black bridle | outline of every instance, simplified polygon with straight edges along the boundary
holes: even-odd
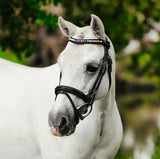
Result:
[[[107,71],[108,71],[109,83],[109,90],[111,86],[111,80],[112,64],[112,60],[110,56],[109,55],[108,51],[110,47],[110,42],[109,42],[106,37],[106,40],[96,39],[77,39],[69,38],[69,42],[70,41],[77,44],[94,44],[103,45],[104,47],[104,54],[98,75],[95,81],[93,86],[89,91],[87,95],[75,88],[69,86],[61,85],[60,85],[55,88],[55,89],[56,98],[58,94],[63,94],[67,96],[76,114],[76,123],[80,122],[79,121],[79,117],[82,120],[89,115],[92,110],[92,105],[93,103],[99,87],[103,77],[106,71],[106,67],[108,66]],[[84,104],[78,107],[76,107],[72,99],[69,94],[72,94],[80,98],[84,101]],[[60,81],[61,79],[62,73],[61,75],[60,73]]]

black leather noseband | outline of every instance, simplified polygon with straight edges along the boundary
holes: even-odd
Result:
[[[93,86],[89,91],[87,95],[75,88],[68,86],[60,85],[55,88],[55,89],[56,98],[58,94],[63,94],[67,96],[75,112],[76,116],[76,123],[78,123],[80,118],[82,120],[89,115],[92,110],[92,106],[96,95],[101,82],[104,75],[106,71],[106,67],[107,68],[109,80],[109,90],[111,86],[111,80],[112,64],[112,60],[110,56],[109,55],[108,51],[110,47],[110,42],[109,42],[106,37],[106,40],[96,39],[77,39],[69,38],[69,42],[70,41],[77,44],[94,44],[103,45],[104,47],[104,54],[98,75],[95,81]],[[69,94],[72,94],[80,98],[84,101],[84,104],[80,106],[75,106],[75,105],[72,99]],[[61,81],[61,76],[63,75],[60,75],[60,79]]]

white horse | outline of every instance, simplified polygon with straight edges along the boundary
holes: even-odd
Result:
[[[85,94],[87,94],[92,87],[98,75],[100,64],[104,55],[104,46],[92,44],[77,44],[69,42],[64,50],[58,58],[58,63],[45,68],[33,68],[20,65],[0,59],[0,159],[113,159],[119,148],[122,138],[122,126],[120,117],[115,99],[115,64],[114,49],[110,41],[107,37],[111,45],[109,50],[109,54],[112,60],[111,87],[109,90],[109,78],[107,70],[103,77],[94,100],[92,112],[83,120],[76,123],[74,122],[76,115],[71,102],[68,97],[60,92],[55,100],[55,87],[60,84],[76,88]],[[104,27],[100,19],[96,15],[91,15],[91,22],[90,26],[80,28],[71,23],[66,21],[61,16],[59,19],[59,25],[60,29],[65,36],[80,39],[101,39],[105,40],[106,36],[104,31]],[[68,93],[75,105],[76,109],[79,104],[83,104],[83,100],[75,95]],[[59,77],[60,71],[63,76]],[[48,115],[49,117],[49,126],[48,123]]]

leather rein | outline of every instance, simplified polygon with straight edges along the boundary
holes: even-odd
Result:
[[[110,42],[109,42],[106,37],[106,40],[98,39],[79,39],[69,38],[68,41],[81,45],[82,44],[92,44],[103,45],[104,47],[104,54],[98,75],[94,83],[92,88],[89,91],[87,95],[85,94],[81,91],[75,88],[68,86],[58,84],[60,85],[56,87],[55,90],[56,97],[59,95],[57,94],[62,94],[66,95],[70,102],[75,112],[76,124],[78,124],[80,118],[82,120],[85,118],[90,114],[92,110],[92,106],[96,95],[101,82],[106,70],[108,71],[109,85],[109,90],[111,86],[111,80],[112,64],[112,60],[110,56],[109,55],[108,51],[110,47]],[[82,99],[84,102],[85,103],[80,106],[75,106],[75,105],[72,99],[69,94],[75,95],[76,96]],[[60,72],[60,82],[61,80],[62,75]]]

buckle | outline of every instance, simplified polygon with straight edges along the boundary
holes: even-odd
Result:
[[[87,103],[85,103],[83,104],[77,108],[79,114],[79,118],[82,120],[88,116],[91,112],[92,110],[92,106]]]

